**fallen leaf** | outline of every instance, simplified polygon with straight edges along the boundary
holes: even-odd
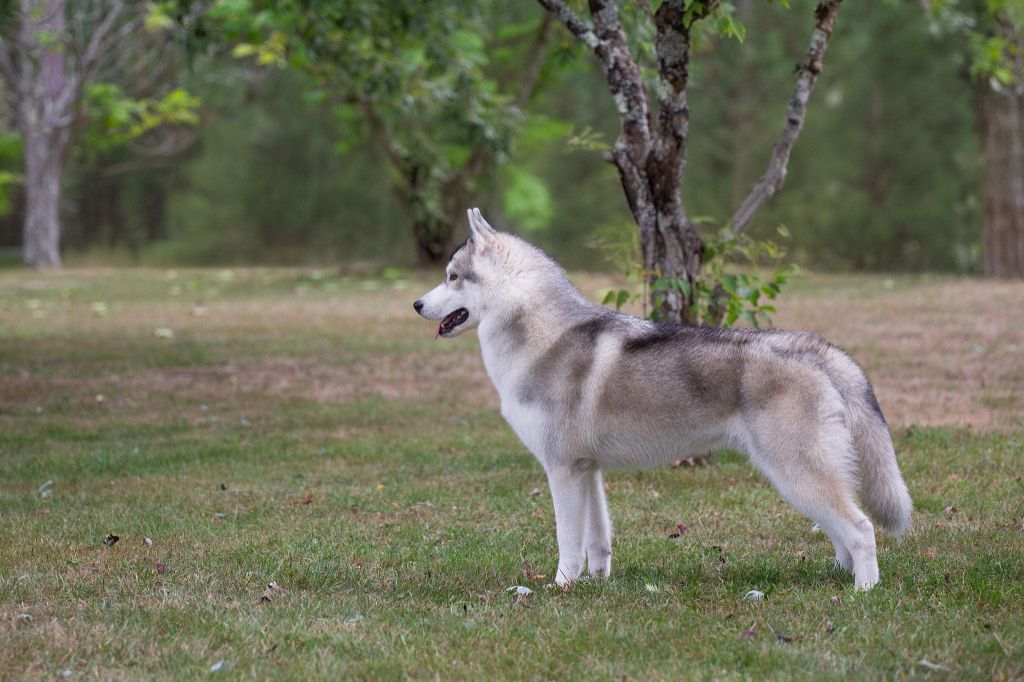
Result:
[[[756,627],[752,627],[742,631],[741,636],[745,638],[752,638],[757,635],[758,631]]]
[[[645,590],[651,593],[657,593],[659,590],[658,586],[650,583],[645,583]]]
[[[103,539],[103,544],[107,546],[112,546],[118,542],[120,538],[119,536],[111,533],[108,533]]]
[[[157,574],[158,574],[162,575],[166,573],[166,567],[164,564],[160,563],[156,563],[156,566],[155,566]]]
[[[676,531],[668,535],[668,539],[677,539],[688,530],[687,526],[683,524],[676,524]]]
[[[924,656],[917,664],[921,666],[934,671],[947,671],[950,669],[948,667],[942,664],[936,663],[930,661]]]
[[[765,598],[765,594],[759,590],[751,589],[745,594],[745,598],[751,601],[760,601]]]
[[[784,644],[792,642],[792,637],[783,633],[779,633],[777,636],[777,641]]]
[[[843,602],[842,601],[838,596],[830,596],[829,600],[831,605],[837,606],[841,606]]]
[[[944,510],[945,514],[949,515],[953,514],[957,512],[957,508],[956,507],[951,505],[952,506],[947,506]]]
[[[539,487],[534,487],[529,494],[534,497],[539,496],[542,494],[542,493]]]
[[[22,612],[15,615],[15,622],[18,623],[22,622],[26,623],[30,622],[34,619],[31,614]]]
[[[831,621],[826,621],[824,628],[827,633],[831,634],[834,632],[835,628],[834,623]]]
[[[149,537],[145,537],[144,540],[144,544],[147,546],[152,546],[153,544],[153,540]]]
[[[505,592],[515,592],[517,597],[527,597],[533,594],[533,590],[525,586],[517,585],[506,588]]]
[[[225,668],[226,663],[224,659],[220,659],[220,660],[211,665],[209,669],[210,672],[217,672]]]
[[[168,339],[172,339],[175,335],[173,329],[166,327],[159,327],[154,330],[154,334],[157,338]]]
[[[928,550],[922,553],[927,558],[936,558],[937,554],[934,550]]]
[[[297,505],[310,505],[313,500],[313,493],[310,493],[305,496],[301,498],[293,499],[290,504]]]
[[[44,497],[48,496],[53,493],[50,489],[54,482],[54,479],[50,479],[45,482],[37,489],[37,493],[40,497]]]

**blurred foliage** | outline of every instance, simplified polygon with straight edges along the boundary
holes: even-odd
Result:
[[[64,219],[72,249],[130,249],[142,261],[167,263],[338,262],[412,263],[416,251],[410,225],[428,215],[449,221],[445,188],[476,148],[486,150],[487,168],[465,187],[464,204],[479,205],[498,228],[520,231],[572,268],[607,268],[604,249],[583,247],[617,233],[632,239],[631,222],[617,174],[600,153],[617,134],[616,114],[601,75],[561,27],[554,27],[537,90],[525,108],[511,104],[543,13],[533,3],[395,1],[390,3],[219,0],[182,40],[192,55],[180,83],[201,102],[195,143],[185,152],[135,172],[106,175],[91,158],[73,159]],[[974,106],[977,78],[999,77],[992,65],[1012,55],[991,41],[989,2],[949,1],[926,10],[912,2],[844,4],[803,135],[792,156],[786,188],[762,210],[750,233],[753,243],[775,237],[779,224],[789,226],[788,256],[803,265],[832,269],[975,271],[980,229],[978,151]],[[727,216],[761,173],[781,124],[792,83],[792,67],[804,51],[814,2],[770,3],[745,0],[721,5],[740,35],[722,38],[716,25],[701,34],[691,67],[691,125],[685,201],[693,215]],[[421,175],[422,199],[403,200],[401,171],[370,127],[362,102],[371,102],[395,148]],[[0,243],[12,245],[19,239],[17,185],[7,185],[13,208],[0,222]],[[147,20],[160,25],[179,20],[181,2],[159,2]],[[131,149],[110,150],[103,163],[129,164],[140,160]],[[745,256],[733,252],[723,257],[724,274],[739,272]],[[644,3],[626,3],[624,21],[637,23]],[[102,123],[112,107],[99,107],[89,120]],[[718,230],[709,223],[702,235],[713,246]],[[119,127],[136,125],[114,106]],[[0,171],[20,172],[3,160],[0,144]],[[101,197],[108,207],[92,210]],[[641,43],[651,37],[630,32]]]
[[[91,149],[105,151],[128,143],[162,126],[173,125],[191,126],[199,123],[199,99],[181,88],[175,88],[159,97],[147,98],[134,98],[127,96],[121,86],[110,83],[95,83],[88,87],[84,104],[87,120],[85,126],[86,145]]]
[[[698,217],[690,219],[702,227],[704,249],[701,270],[693,283],[681,278],[657,276],[651,285],[656,299],[661,292],[677,291],[693,302],[688,316],[697,324],[712,326],[732,326],[741,319],[754,328],[771,324],[771,314],[777,312],[772,303],[789,279],[799,271],[798,266],[782,263],[786,254],[775,241],[751,239],[748,235],[735,235],[726,227],[714,227],[716,221],[710,218]],[[634,225],[629,223],[604,229],[592,243],[629,282],[630,288],[612,289],[605,293],[602,303],[620,309],[627,304],[641,303],[644,317],[658,320],[657,306],[649,308],[648,278],[641,265],[639,237]],[[777,237],[788,239],[791,235],[785,227],[778,226]],[[762,275],[769,267],[771,276]]]
[[[258,66],[292,67],[313,81],[304,98],[338,108],[342,150],[351,140],[369,136],[389,163],[391,183],[412,219],[423,256],[430,260],[445,257],[452,240],[453,224],[478,186],[479,180],[506,161],[523,117],[516,102],[518,74],[529,57],[509,44],[528,43],[540,22],[539,10],[502,25],[494,39],[505,49],[488,50],[486,20],[500,15],[486,3],[468,1],[397,0],[387,3],[371,3],[355,0],[216,0],[207,16],[221,38],[234,43],[233,56],[254,59]],[[506,205],[531,210],[528,220],[535,226],[546,195],[541,182],[521,168],[509,173],[515,184]]]
[[[21,181],[21,175],[18,171],[21,162],[22,152],[22,146],[20,136],[0,131],[0,216],[7,214],[10,209],[12,191]]]

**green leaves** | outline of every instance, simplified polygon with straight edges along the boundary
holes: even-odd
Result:
[[[736,237],[725,227],[716,234],[704,237],[704,250],[700,273],[693,281],[660,273],[641,273],[641,289],[638,293],[627,290],[611,291],[604,297],[603,305],[615,304],[617,310],[628,300],[646,299],[646,288],[648,284],[655,304],[667,296],[681,296],[689,318],[695,325],[732,326],[741,320],[755,328],[771,324],[771,316],[778,311],[772,304],[788,281],[798,270],[795,266],[778,263],[785,253],[773,242],[752,240],[744,236]],[[763,275],[761,268],[765,260],[777,263],[770,276]],[[694,222],[705,223],[714,222],[709,218],[694,218]],[[779,234],[785,237],[789,233],[780,225]],[[634,273],[631,264],[626,270],[627,277]],[[655,320],[658,306],[654,305],[651,317]],[[745,264],[745,270],[736,268]]]
[[[625,289],[609,290],[602,301],[602,305],[606,305],[613,304],[616,310],[621,310],[622,306],[631,301],[639,298],[640,294],[635,294]]]
[[[549,191],[544,181],[538,176],[518,165],[508,165],[504,170],[505,179],[503,197],[504,213],[512,222],[528,232],[536,232],[546,228],[553,214],[553,208]]]
[[[121,87],[110,83],[97,83],[89,86],[85,99],[87,118],[86,144],[93,149],[106,150],[128,143],[163,125],[195,125],[199,123],[198,108],[200,103],[197,97],[180,88],[175,88],[161,97],[137,99],[126,96]]]

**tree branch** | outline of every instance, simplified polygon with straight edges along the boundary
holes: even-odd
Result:
[[[99,24],[94,30],[86,47],[78,61],[77,69],[84,79],[95,67],[103,53],[112,46],[108,41],[108,36],[121,16],[124,9],[124,2],[117,0],[112,5]]]
[[[797,65],[797,80],[787,108],[786,122],[773,148],[767,169],[738,208],[731,221],[732,234],[738,235],[747,227],[755,214],[782,186],[785,180],[790,153],[803,127],[808,102],[823,65],[823,60],[833,29],[837,13],[842,0],[824,0],[815,9],[816,24],[812,32],[811,40],[803,61]]]
[[[588,23],[581,19],[561,0],[537,0],[541,5],[557,20],[565,26],[574,36],[593,50],[597,48],[598,40],[593,29]]]
[[[685,157],[688,134],[689,113],[687,101],[688,71],[691,43],[691,35],[683,20],[685,11],[683,0],[665,0],[659,7],[653,17],[656,29],[655,48],[658,61],[658,73],[663,85],[659,92],[659,106],[652,157],[649,162],[673,169],[671,174],[672,191],[678,192]],[[714,3],[707,3],[708,12]],[[704,17],[694,17],[694,21]]]
[[[536,89],[542,67],[547,56],[548,47],[550,40],[550,29],[553,19],[552,14],[545,12],[543,20],[530,54],[518,94],[514,102],[516,107],[522,109],[528,102]]]
[[[598,42],[594,49],[604,68],[607,85],[612,95],[619,113],[621,132],[615,144],[626,149],[631,161],[639,167],[643,167],[650,149],[650,126],[648,102],[640,68],[630,50],[619,19],[618,7],[615,0],[590,0],[590,9],[594,22],[594,31],[598,38]]]
[[[409,174],[409,167],[408,160],[394,144],[387,130],[386,125],[374,107],[372,103],[364,99],[359,98],[354,101],[362,110],[369,127],[371,136],[397,170],[404,176]]]

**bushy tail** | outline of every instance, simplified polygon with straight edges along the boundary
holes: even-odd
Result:
[[[891,435],[872,388],[868,385],[863,400],[852,406],[854,445],[858,455],[860,487],[860,497],[870,516],[899,539],[911,527],[912,513],[912,502],[897,463]]]

